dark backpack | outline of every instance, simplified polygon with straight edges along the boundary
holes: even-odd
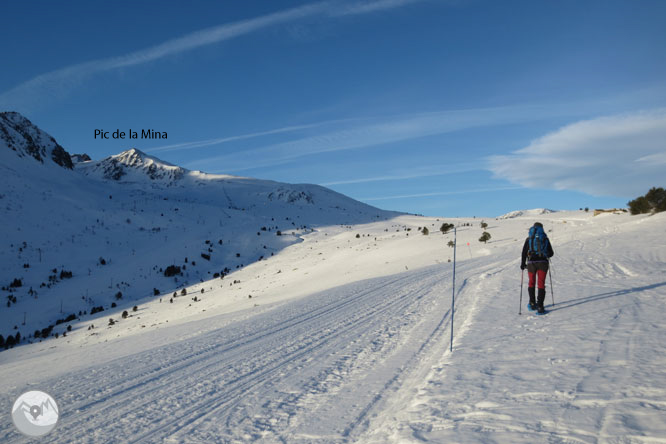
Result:
[[[528,256],[531,257],[538,257],[536,256],[547,258],[548,256],[548,249],[549,241],[547,236],[542,226],[534,226],[529,229],[528,246]]]

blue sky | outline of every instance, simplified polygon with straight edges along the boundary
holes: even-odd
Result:
[[[666,1],[632,1],[332,0],[319,2],[296,1],[80,2],[27,1],[2,4],[3,67],[0,71],[0,109],[21,112],[52,135],[71,153],[86,152],[96,160],[133,147],[187,168],[298,183],[318,183],[378,207],[435,216],[494,216],[522,208],[572,209],[620,206],[654,186],[666,186]],[[150,129],[167,132],[168,140],[94,140],[94,129],[109,131]]]

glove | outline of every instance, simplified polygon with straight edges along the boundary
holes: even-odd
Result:
[[[525,270],[526,269],[526,265],[525,264],[521,264],[520,268],[521,270]]]

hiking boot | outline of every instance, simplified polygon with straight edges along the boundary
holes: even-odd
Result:
[[[537,309],[538,313],[544,313],[545,311],[544,307],[545,293],[545,289],[538,289],[537,304]]]
[[[535,288],[533,287],[528,287],[529,301],[529,306],[530,310],[536,310],[537,308],[537,304],[535,296]]]

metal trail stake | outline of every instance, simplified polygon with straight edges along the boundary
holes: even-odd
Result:
[[[450,346],[450,350],[452,353],[453,339],[454,312],[455,304],[455,281],[456,259],[457,237],[457,230],[454,226],[454,248],[453,271],[453,276],[452,295],[451,318],[451,333]]]

